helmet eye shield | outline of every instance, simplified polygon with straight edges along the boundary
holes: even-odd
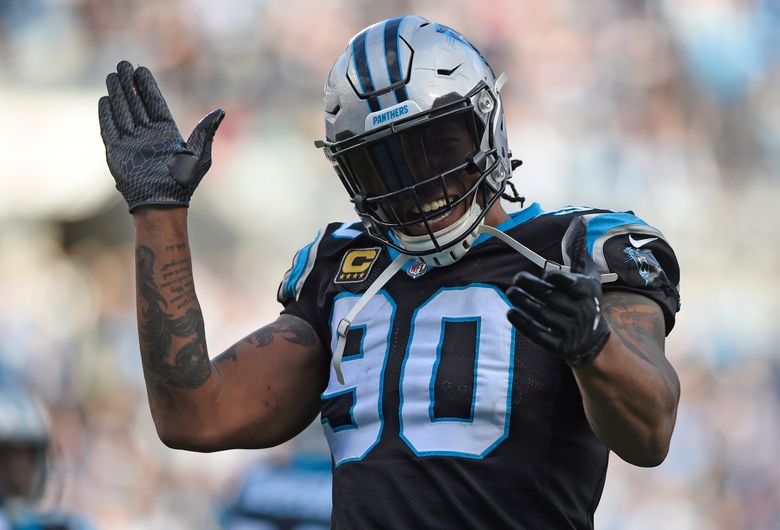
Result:
[[[452,99],[422,116],[418,114],[383,127],[339,142],[325,144],[326,152],[350,191],[357,210],[387,228],[396,228],[424,222],[433,212],[437,215],[472,195],[486,168],[486,154],[480,150],[484,126],[477,117],[470,99],[480,90],[474,90],[468,96]]]
[[[352,178],[370,210],[384,222],[405,223],[419,220],[419,214],[427,203],[443,198],[448,202],[455,198],[453,194],[462,196],[467,189],[456,190],[464,180],[475,180],[477,175],[471,168],[471,161],[477,153],[478,140],[473,115],[464,108],[461,112],[425,122],[418,126],[359,146],[342,155],[335,153],[339,164]]]

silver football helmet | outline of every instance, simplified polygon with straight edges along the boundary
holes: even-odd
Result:
[[[506,76],[496,77],[488,62],[470,42],[451,28],[412,15],[378,22],[354,36],[331,70],[326,83],[324,100],[326,139],[317,142],[336,170],[370,236],[406,255],[418,257],[429,265],[444,266],[458,260],[468,251],[488,210],[503,193],[512,169],[507,141],[500,90]]]

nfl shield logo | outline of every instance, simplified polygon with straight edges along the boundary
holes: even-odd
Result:
[[[411,265],[408,270],[407,273],[409,276],[415,279],[419,277],[424,274],[427,270],[427,266],[422,260],[416,259]]]

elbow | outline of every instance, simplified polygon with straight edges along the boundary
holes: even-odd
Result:
[[[663,421],[644,432],[638,440],[635,440],[630,449],[617,454],[624,460],[636,466],[649,468],[658,466],[664,462],[670,450],[670,445],[674,424],[673,417]]]
[[[212,444],[207,444],[202,440],[182,437],[160,436],[160,439],[165,446],[172,449],[206,453],[218,451],[220,448]]]
[[[156,425],[157,433],[160,440],[165,446],[172,449],[206,453],[219,451],[227,448],[219,437],[205,429],[185,429],[177,427]]]
[[[648,456],[645,462],[643,462],[641,467],[656,467],[662,464],[665,460],[668,454],[669,450],[669,442],[664,445],[658,445],[648,452]]]
[[[670,441],[670,437],[658,436],[652,436],[640,450],[628,455],[618,455],[622,458],[635,466],[649,468],[658,466],[664,462],[669,452]]]
[[[220,425],[213,422],[207,422],[203,424],[187,426],[156,424],[157,433],[159,438],[164,445],[172,449],[205,453],[209,453],[231,449],[257,449],[274,447],[288,440],[291,436],[277,433],[271,429],[256,425],[248,426],[232,426]]]
[[[666,399],[658,402],[654,409],[657,413],[654,421],[649,422],[639,444],[640,450],[633,461],[626,460],[633,464],[642,467],[656,467],[664,462],[669,452],[672,435],[676,421],[677,407],[679,400],[679,382],[676,391],[670,391]]]

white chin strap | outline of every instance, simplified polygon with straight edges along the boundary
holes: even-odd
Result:
[[[491,226],[482,224],[477,230],[482,234],[488,234],[493,236],[500,240],[515,250],[523,256],[545,271],[554,270],[559,270],[565,272],[570,272],[570,267],[558,263],[547,259],[520,243],[516,240],[505,233]],[[615,273],[606,273],[601,275],[601,283],[607,283],[616,281],[619,276]]]
[[[341,363],[346,343],[346,338],[352,322],[358,314],[378,291],[413,257],[405,254],[399,254],[371,285],[339,323],[337,329],[338,339],[336,349],[333,355],[333,366],[339,383],[344,384],[344,380]],[[558,270],[566,272],[571,271],[569,267],[547,259],[527,247],[505,233],[491,226],[481,224],[475,231],[473,239],[469,233],[470,242],[465,246],[463,251],[453,255],[453,262],[461,258],[471,246],[478,234],[487,234],[495,237],[544,270]],[[618,278],[616,273],[601,274],[601,283],[615,282]],[[427,263],[426,256],[421,256],[420,259]],[[462,248],[460,243],[454,247]]]
[[[336,349],[333,355],[333,365],[339,383],[344,384],[343,374],[341,368],[341,360],[343,356],[348,331],[352,322],[357,315],[370,300],[412,257],[404,254],[399,254],[387,268],[376,279],[350,310],[344,318],[340,320],[337,328],[338,338]]]
[[[432,267],[441,267],[453,264],[464,256],[479,235],[477,227],[469,233],[464,234],[480,217],[483,210],[475,198],[465,214],[451,225],[437,231],[433,235],[439,247],[445,247],[454,241],[458,242],[443,251],[437,251],[432,239],[428,234],[416,236],[411,236],[394,230],[393,233],[399,245],[408,251],[413,253],[428,252],[423,255],[419,255],[419,260]]]

